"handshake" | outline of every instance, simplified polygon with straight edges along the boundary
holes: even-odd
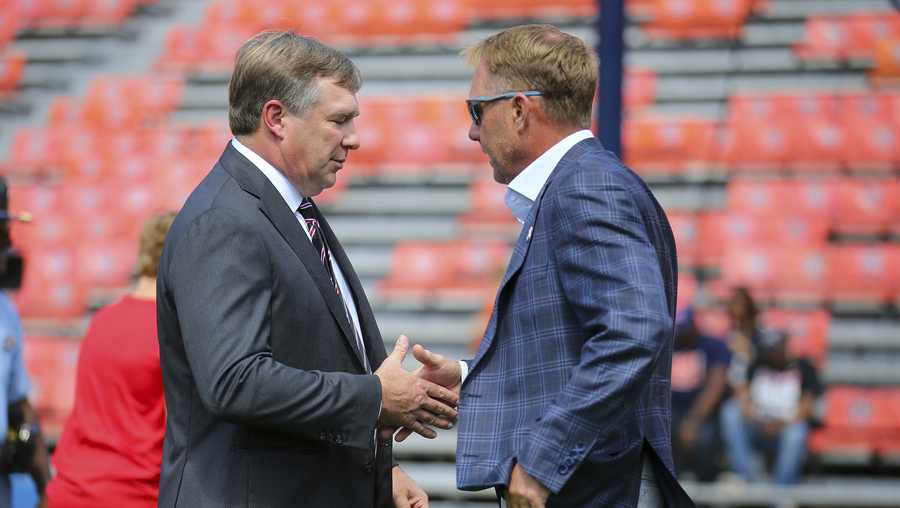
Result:
[[[458,362],[449,360],[418,345],[413,347],[413,355],[422,365],[411,373],[402,368],[402,362],[410,348],[409,339],[402,334],[398,339],[392,352],[374,373],[380,379],[382,390],[382,408],[379,420],[381,439],[388,439],[399,429],[395,437],[397,441],[402,441],[414,432],[432,440],[437,434],[433,427],[444,429],[452,428],[457,418],[457,408],[461,383],[461,372]]]

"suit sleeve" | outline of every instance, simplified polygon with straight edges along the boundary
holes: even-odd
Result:
[[[267,250],[257,233],[236,212],[214,208],[197,218],[180,239],[169,263],[168,284],[172,290],[187,359],[202,403],[212,412],[226,419],[266,430],[289,433],[317,440],[323,431],[339,435],[346,445],[366,449],[371,447],[381,402],[381,386],[376,376],[335,372],[305,371],[289,367],[275,360],[268,345],[273,278]],[[302,329],[297,331],[297,340],[304,340]]]
[[[630,191],[614,180],[614,176],[592,170],[571,172],[563,175],[557,192],[550,196],[550,210],[559,229],[549,234],[554,242],[559,279],[566,299],[576,318],[579,330],[588,332],[589,337],[581,347],[580,358],[563,390],[539,420],[532,424],[530,436],[516,458],[524,469],[552,491],[558,492],[588,454],[599,452],[613,455],[623,450],[610,449],[610,434],[616,431],[636,409],[635,405],[652,374],[657,356],[666,342],[671,341],[672,321],[668,311],[665,288],[655,248],[649,241],[643,218]]]

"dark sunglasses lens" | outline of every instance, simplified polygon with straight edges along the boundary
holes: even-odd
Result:
[[[480,123],[480,119],[482,111],[482,107],[481,103],[475,102],[469,102],[468,107],[469,113],[473,121],[476,125]]]

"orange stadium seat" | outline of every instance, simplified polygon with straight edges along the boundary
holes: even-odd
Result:
[[[828,335],[831,319],[830,312],[821,309],[809,311],[803,311],[780,309],[771,309],[764,312],[761,318],[763,323],[767,326],[786,330],[789,334],[789,352],[796,357],[806,357],[812,359],[818,366],[822,366],[827,356],[828,340]]]
[[[138,5],[138,0],[89,0],[84,16],[82,20],[82,25],[93,26],[117,26],[123,24],[128,17]]]
[[[15,297],[22,316],[26,317],[64,319],[79,318],[87,309],[87,290],[77,279],[77,269],[73,253],[69,250],[58,249],[54,250],[42,250],[30,253],[21,289]]]
[[[845,386],[833,386],[828,388],[826,395],[826,407],[824,421],[824,427],[811,435],[809,443],[810,449],[814,454],[862,463],[868,463],[874,455],[876,435],[892,427],[892,416],[889,408],[874,390]]]
[[[697,263],[700,250],[699,248],[700,236],[698,218],[696,214],[683,212],[668,212],[667,217],[676,242],[677,260],[680,267],[692,267]]]
[[[490,2],[467,2],[473,10],[473,18],[478,19],[495,19],[510,18],[515,19],[566,16],[588,17],[596,15],[597,7],[597,0],[494,0]]]
[[[649,36],[657,38],[691,39],[700,38],[736,38],[740,33],[742,25],[750,13],[752,6],[752,0],[656,0],[652,9],[652,20],[643,27]]]
[[[75,381],[80,342],[70,338],[45,336],[28,336],[23,345],[24,361],[32,383],[32,390],[29,396],[29,401],[42,418],[42,423],[49,435],[58,435],[64,420],[73,407],[75,395]]]
[[[441,248],[440,244],[425,242],[404,242],[396,245],[393,255],[392,267],[388,277],[380,282],[379,289],[383,294],[393,296],[415,296],[423,299],[432,289],[443,284],[449,284],[453,282],[454,276],[452,253],[445,249]]]
[[[870,246],[846,245],[832,247],[829,255],[830,270],[828,276],[831,296],[834,300],[847,301],[886,302],[900,291],[900,281],[893,275],[900,273],[900,245],[883,244]]]
[[[471,204],[470,211],[460,216],[460,221],[467,236],[472,235],[489,237],[498,235],[502,237],[508,237],[514,235],[521,227],[505,204],[506,187],[488,179],[480,179],[470,185]]]
[[[843,18],[828,16],[809,16],[806,22],[806,35],[804,40],[795,46],[795,52],[803,58],[814,59],[834,59],[846,57],[848,47],[850,43],[850,33],[848,25]]]
[[[829,120],[813,120],[807,119],[785,123],[791,131],[792,145],[788,153],[789,167],[798,170],[808,170],[817,172],[825,170],[835,171],[841,168],[844,161],[848,159],[849,137],[841,122]]]
[[[126,286],[131,280],[135,272],[137,256],[137,242],[130,239],[126,241],[107,240],[84,242],[77,247],[76,256],[79,267],[79,276],[82,283],[92,288],[114,288]]]
[[[874,55],[879,44],[886,40],[893,40],[900,39],[900,14],[887,12],[880,12],[876,13],[867,13],[855,14],[847,17],[846,21],[849,35],[850,43],[847,49],[847,56],[853,58],[870,58]]]
[[[693,306],[698,288],[698,282],[695,276],[681,273],[678,278],[677,297],[676,307],[678,311],[680,311],[688,307]]]
[[[718,265],[722,255],[732,249],[752,247],[756,245],[773,245],[802,249],[823,247],[827,239],[828,225],[826,218],[812,216],[782,215],[770,212],[762,217],[745,213],[731,212],[711,212],[700,215],[699,223],[699,253],[702,265]]]
[[[625,108],[638,108],[651,105],[655,102],[656,94],[657,77],[655,72],[649,69],[629,69],[625,75],[623,89]]]
[[[77,26],[85,15],[89,6],[90,0],[40,0],[41,8],[33,20],[33,24],[43,27],[58,27]]]
[[[829,93],[796,92],[775,94],[767,93],[739,93],[732,96],[729,100],[729,117],[734,121],[763,121],[788,120],[800,118],[807,119],[836,119],[839,105],[837,96]]]
[[[870,72],[869,76],[876,84],[883,85],[895,85],[900,82],[900,33],[892,38],[879,41],[876,45],[873,51],[874,61],[874,69]]]
[[[18,51],[8,51],[4,52],[0,58],[0,99],[8,97],[16,91],[23,75],[26,61],[26,56],[24,52]]]
[[[782,124],[756,120],[746,120],[738,118],[733,120],[727,127],[720,147],[721,159],[728,167],[739,170],[779,170],[785,167],[792,154],[795,136],[792,128]]]
[[[17,1],[6,0],[0,2],[0,48],[4,47],[7,43],[13,40],[20,29],[24,28],[25,22],[27,21],[24,17],[25,14]]]
[[[841,182],[837,189],[836,212],[834,216],[836,229],[843,232],[866,233],[876,233],[887,232],[891,226],[900,220],[900,179],[848,179]]]
[[[846,118],[848,139],[845,154],[845,162],[848,169],[890,171],[900,164],[900,129],[880,117],[872,116],[871,118],[850,115]]]
[[[714,121],[696,118],[669,118],[648,117],[631,119],[625,123],[623,135],[624,153],[626,164],[638,171],[677,173],[688,169],[707,166],[715,158],[717,138],[716,133],[717,127]]]
[[[181,71],[197,66],[203,57],[203,37],[200,31],[190,26],[183,25],[174,27],[166,33],[165,48],[155,66],[160,69]]]

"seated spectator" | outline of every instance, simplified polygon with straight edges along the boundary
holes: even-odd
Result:
[[[729,318],[731,331],[727,343],[732,356],[728,375],[731,385],[744,383],[747,371],[755,356],[755,348],[754,343],[759,329],[758,320],[759,310],[749,290],[743,287],[737,287],[734,291],[727,304],[727,313]]]
[[[727,371],[730,354],[724,342],[701,334],[695,322],[693,309],[687,309],[677,315],[672,371],[672,432],[674,461],[679,475],[687,471],[693,472],[699,481],[713,481],[718,473],[719,451],[718,421],[715,416],[727,389]]]
[[[75,404],[67,421],[53,458],[57,473],[48,486],[47,494],[50,508],[127,507],[156,507],[166,415],[160,367],[156,320],[156,271],[166,234],[175,216],[168,213],[151,218],[142,231],[138,261],[140,278],[134,291],[97,312],[81,345],[76,381]]]
[[[722,430],[734,471],[748,482],[756,481],[759,477],[754,468],[752,454],[755,449],[775,456],[773,478],[776,484],[793,484],[799,480],[807,452],[807,438],[816,400],[824,391],[813,365],[804,359],[791,359],[788,354],[786,333],[774,330],[762,330],[756,336],[757,359],[747,371],[746,381],[734,387],[735,396],[724,404],[720,415]]]

